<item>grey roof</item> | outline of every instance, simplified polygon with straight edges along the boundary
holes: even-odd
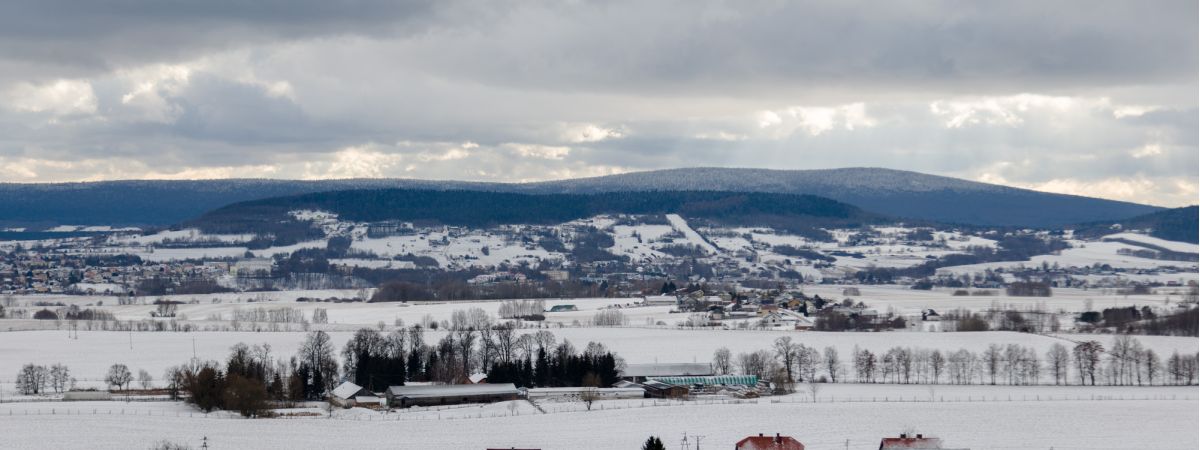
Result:
[[[504,384],[479,384],[445,385],[397,386],[388,387],[388,393],[394,396],[411,398],[455,396],[498,395],[518,394],[517,388],[511,383]]]
[[[333,390],[332,394],[336,397],[344,399],[348,399],[353,397],[365,389],[352,382],[346,381]]]
[[[714,371],[709,363],[665,363],[659,364],[628,364],[621,374],[626,377],[674,376],[702,376],[713,375]]]

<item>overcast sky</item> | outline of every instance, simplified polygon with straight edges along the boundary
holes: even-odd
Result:
[[[674,167],[715,166],[802,169],[860,166],[896,168],[1049,191],[1175,206],[1198,202],[1197,2],[1193,0],[1139,2],[1070,1],[670,2],[399,2],[390,0],[122,1],[6,0],[0,11],[0,182],[41,182],[145,178],[302,178],[395,177],[497,181],[545,180]]]

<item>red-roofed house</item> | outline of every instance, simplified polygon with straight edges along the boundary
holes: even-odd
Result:
[[[735,450],[804,450],[805,446],[794,438],[777,434],[774,436],[765,436],[761,433],[757,436],[753,436],[742,439],[735,446]]]

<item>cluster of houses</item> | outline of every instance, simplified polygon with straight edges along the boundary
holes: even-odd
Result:
[[[97,254],[87,252],[65,251],[25,250],[11,253],[0,252],[0,292],[11,294],[57,294],[114,295],[133,294],[136,286],[149,279],[179,280],[214,280],[229,273],[232,269],[230,263],[214,261],[206,262],[179,261],[133,264],[122,264],[120,259],[108,258],[96,258]]]
[[[734,450],[806,450],[806,446],[794,437],[781,435],[777,433],[773,436],[760,433],[758,435],[745,437],[734,444]],[[886,437],[880,440],[878,450],[938,449],[955,450],[944,447],[941,439],[934,437],[929,437],[918,434],[912,436],[903,433],[897,437]],[[541,450],[539,449],[489,448],[486,450]],[[684,447],[691,448],[689,443],[683,443]]]
[[[739,441],[735,445],[734,450],[805,450],[805,445],[795,438],[778,434],[774,436],[765,436],[760,433],[759,435],[747,437]],[[880,440],[879,450],[922,449],[948,449],[943,444],[941,439],[934,437],[928,437],[921,434],[910,436],[906,434],[902,434],[897,437],[886,437]]]

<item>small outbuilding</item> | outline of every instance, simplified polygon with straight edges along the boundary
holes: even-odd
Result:
[[[356,406],[359,403],[378,403],[378,398],[375,394],[360,386],[352,382],[346,381],[341,384],[332,391],[330,397],[330,401],[336,405],[348,408]]]
[[[641,384],[645,392],[647,397],[654,398],[684,398],[688,397],[690,391],[688,387],[680,385],[671,384],[654,380],[647,380]]]

